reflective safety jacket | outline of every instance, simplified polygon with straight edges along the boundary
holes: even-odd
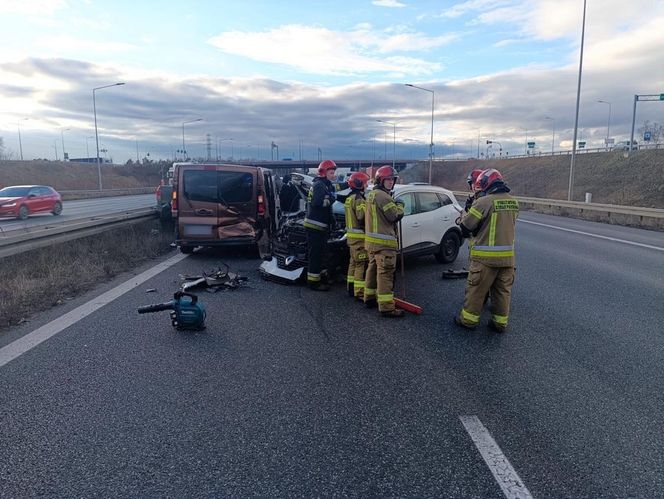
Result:
[[[307,205],[307,214],[304,220],[304,227],[309,230],[328,231],[332,221],[332,205],[336,198],[335,190],[331,182],[323,177],[316,177],[313,182],[308,194]]]
[[[515,263],[514,253],[515,226],[519,211],[519,202],[506,192],[493,193],[477,198],[467,213],[462,216],[461,224],[475,236],[470,252],[471,259],[492,267],[513,267]]]
[[[349,247],[364,247],[365,233],[365,217],[366,203],[364,195],[362,191],[354,189],[345,201],[345,211],[346,229],[347,243]]]
[[[396,223],[403,217],[404,212],[402,204],[397,205],[390,194],[381,187],[376,187],[367,195],[366,202],[365,227],[365,248],[370,252],[378,251],[386,249],[392,249],[397,250],[398,246]]]

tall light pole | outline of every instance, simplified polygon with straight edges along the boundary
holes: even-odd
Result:
[[[220,143],[224,141],[233,141],[233,138],[220,138],[222,139],[218,139],[219,147],[219,155],[221,158],[222,151],[222,147]]]
[[[18,134],[19,144],[20,152],[20,156],[21,160],[23,160],[22,143],[21,139],[20,122],[23,121],[30,119],[28,118],[23,118],[17,122]]]
[[[601,103],[608,104],[609,108],[608,117],[607,130],[607,134],[605,142],[605,145],[608,151],[610,134],[610,130],[611,112],[612,103],[608,101],[600,100],[596,102]]]
[[[575,124],[574,128],[573,145],[570,168],[568,191],[568,201],[572,201],[573,178],[577,144],[578,123],[582,73],[583,55],[585,32],[586,4],[586,0],[584,0],[583,9],[582,28],[580,52],[580,56],[578,80],[576,105]]]
[[[528,141],[528,132],[527,128],[521,127],[519,127],[520,129],[525,131],[524,153],[524,156],[527,155]]]
[[[551,153],[552,157],[554,153],[555,133],[555,119],[547,116],[545,116],[546,121],[547,120],[551,120],[552,122],[552,138]]]
[[[396,148],[396,139],[395,141],[396,133],[396,123],[394,122],[390,122],[382,120],[375,120],[378,122],[390,125],[394,126],[393,127],[393,168],[395,168],[395,162],[396,154],[395,156]]]
[[[96,150],[96,160],[98,172],[98,178],[99,190],[102,191],[102,180],[100,164],[99,149],[98,129],[97,125],[96,108],[96,97],[95,92],[98,90],[115,86],[120,86],[126,84],[123,82],[119,82],[121,83],[117,83],[94,88],[92,89],[93,99],[94,120],[95,128]]]
[[[432,182],[432,168],[433,154],[433,150],[434,142],[433,144],[434,122],[434,114],[435,94],[434,90],[427,89],[425,88],[410,84],[405,84],[406,86],[418,89],[432,93],[432,100],[431,123],[431,134],[429,148],[429,184],[433,183]]]
[[[63,161],[66,161],[67,157],[65,150],[64,139],[64,131],[68,131],[71,129],[69,128],[61,128],[61,139],[63,154]]]
[[[195,119],[182,122],[182,147],[184,159],[185,162],[187,160],[187,156],[185,144],[185,124],[197,122],[204,120],[201,118],[197,118]]]

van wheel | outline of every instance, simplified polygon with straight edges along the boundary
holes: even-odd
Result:
[[[185,254],[189,254],[193,253],[194,247],[192,246],[184,246],[184,245],[179,247],[181,253]]]
[[[23,205],[19,208],[18,217],[18,219],[22,220],[26,220],[28,218],[29,214],[29,210],[27,206]]]
[[[459,236],[455,231],[448,231],[443,237],[438,251],[434,255],[438,263],[452,263],[457,258],[461,244]]]

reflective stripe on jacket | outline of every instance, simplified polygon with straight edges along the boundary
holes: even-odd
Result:
[[[390,194],[380,187],[376,187],[367,195],[366,202],[365,227],[365,246],[367,250],[371,252],[378,251],[385,249],[398,249],[397,234],[395,223],[403,217],[403,207],[396,204]]]
[[[461,222],[469,231],[475,235],[471,249],[471,259],[493,267],[507,267],[514,266],[515,262],[514,242],[515,238],[515,226],[519,211],[519,202],[507,193],[501,192],[480,197],[476,200],[468,212],[463,215]]]
[[[358,190],[353,190],[351,194],[345,199],[345,212],[346,228],[347,244],[350,246],[364,246],[365,233],[364,228],[364,223],[366,206],[366,202],[363,193]]]
[[[326,231],[328,230],[332,220],[332,205],[336,198],[335,190],[331,182],[323,177],[316,177],[313,182],[308,194],[307,205],[307,214],[304,220],[304,227],[311,230]]]

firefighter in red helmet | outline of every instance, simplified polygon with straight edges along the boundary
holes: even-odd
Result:
[[[365,273],[368,260],[368,256],[365,247],[365,224],[364,224],[366,205],[364,193],[370,177],[364,172],[354,172],[349,178],[348,183],[351,193],[345,200],[346,235],[350,256],[347,274],[347,291],[350,296],[362,301],[364,297],[365,279]]]
[[[398,242],[396,224],[404,215],[403,204],[394,202],[391,192],[398,177],[397,173],[392,166],[387,165],[379,168],[375,175],[375,188],[367,195],[365,221],[365,245],[369,258],[365,281],[364,300],[368,308],[377,304],[382,317],[403,317],[403,310],[395,308],[393,289],[396,266]]]
[[[494,169],[483,170],[475,181],[474,186],[476,200],[460,222],[460,228],[466,237],[472,235],[474,239],[470,252],[470,264],[464,303],[460,313],[455,318],[456,324],[467,329],[473,329],[479,324],[481,312],[488,293],[491,297],[491,318],[488,325],[498,332],[505,332],[508,324],[511,292],[515,274],[515,257],[514,250],[515,228],[519,210],[519,202],[509,194],[510,190],[505,183],[499,171]]]
[[[332,206],[336,198],[336,194],[332,182],[335,178],[336,164],[331,160],[323,160],[318,167],[318,175],[314,180],[308,194],[307,214],[304,220],[304,225],[307,234],[308,262],[307,282],[310,289],[321,291],[329,291],[329,285],[322,281],[322,271],[323,261],[326,251],[330,228],[333,221],[332,214]]]

